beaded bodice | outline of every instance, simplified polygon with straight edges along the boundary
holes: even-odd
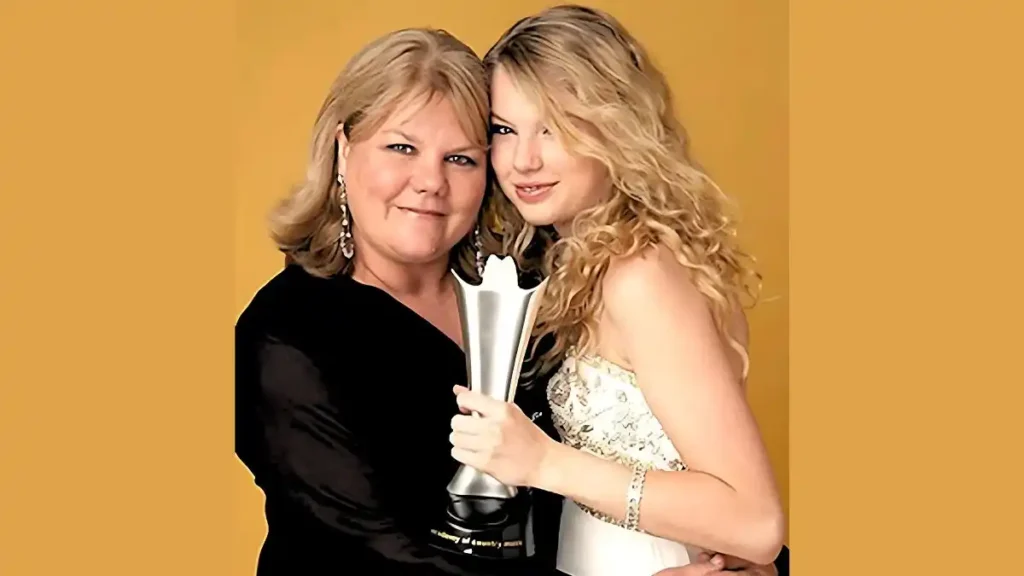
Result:
[[[571,350],[557,372],[548,380],[547,393],[553,423],[564,444],[630,466],[639,463],[651,469],[677,471],[687,469],[682,458],[653,414],[636,382],[634,373],[603,358],[593,355],[581,355]],[[608,521],[617,522],[582,506],[587,511]]]

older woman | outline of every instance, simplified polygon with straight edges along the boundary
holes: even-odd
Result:
[[[416,29],[394,32],[370,44],[354,57],[334,83],[317,119],[307,181],[273,213],[270,233],[290,263],[256,294],[236,325],[236,451],[266,495],[267,536],[258,562],[258,575],[367,574],[543,575],[553,572],[559,509],[557,496],[541,493],[536,502],[536,557],[525,561],[485,562],[462,556],[449,556],[426,545],[429,529],[440,520],[448,501],[445,488],[459,465],[450,455],[449,425],[458,408],[451,387],[466,381],[459,315],[448,269],[454,267],[469,278],[477,278],[482,248],[497,245],[489,232],[477,226],[487,182],[488,99],[485,69],[471,49],[444,32]],[[527,414],[545,413],[538,421],[552,434],[541,387],[520,394],[516,400]],[[689,565],[681,575],[698,573]]]
[[[449,390],[466,379],[459,318],[448,270],[454,265],[473,278],[478,244],[485,240],[475,226],[487,184],[487,92],[482,65],[471,49],[442,31],[402,30],[376,40],[355,56],[334,83],[317,119],[307,182],[273,213],[271,234],[291,263],[259,291],[236,325],[236,451],[264,492],[269,532],[259,559],[258,574],[384,573],[419,574],[493,574],[501,571],[466,558],[446,558],[421,541],[448,501],[445,487],[458,465],[449,455],[448,425],[457,408]],[[530,567],[508,563],[497,568],[516,574],[533,572]]]

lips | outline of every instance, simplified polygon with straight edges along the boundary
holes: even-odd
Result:
[[[399,207],[400,210],[413,214],[421,216],[432,217],[440,218],[446,215],[443,212],[424,208],[404,207]]]
[[[518,183],[514,184],[515,191],[518,198],[522,201],[528,203],[535,203],[544,200],[550,193],[557,182],[526,182],[524,183]]]

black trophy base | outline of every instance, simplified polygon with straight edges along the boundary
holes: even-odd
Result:
[[[433,547],[452,553],[486,559],[504,560],[528,558],[534,555],[534,540],[531,501],[528,490],[521,489],[515,498],[510,499],[452,496],[444,520],[436,527],[431,529],[430,543]]]

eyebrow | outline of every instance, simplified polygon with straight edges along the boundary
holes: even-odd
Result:
[[[451,151],[451,153],[476,152],[486,152],[488,146],[484,146],[469,144],[464,146],[457,148]]]
[[[448,154],[461,153],[471,151],[485,151],[486,147],[473,144],[467,144],[449,151]],[[384,132],[398,135],[406,139],[415,144],[421,144],[420,140],[405,132],[399,129],[388,129]]]
[[[400,136],[414,143],[419,143],[418,139],[401,130],[397,129],[388,129],[384,132],[395,134]]]

